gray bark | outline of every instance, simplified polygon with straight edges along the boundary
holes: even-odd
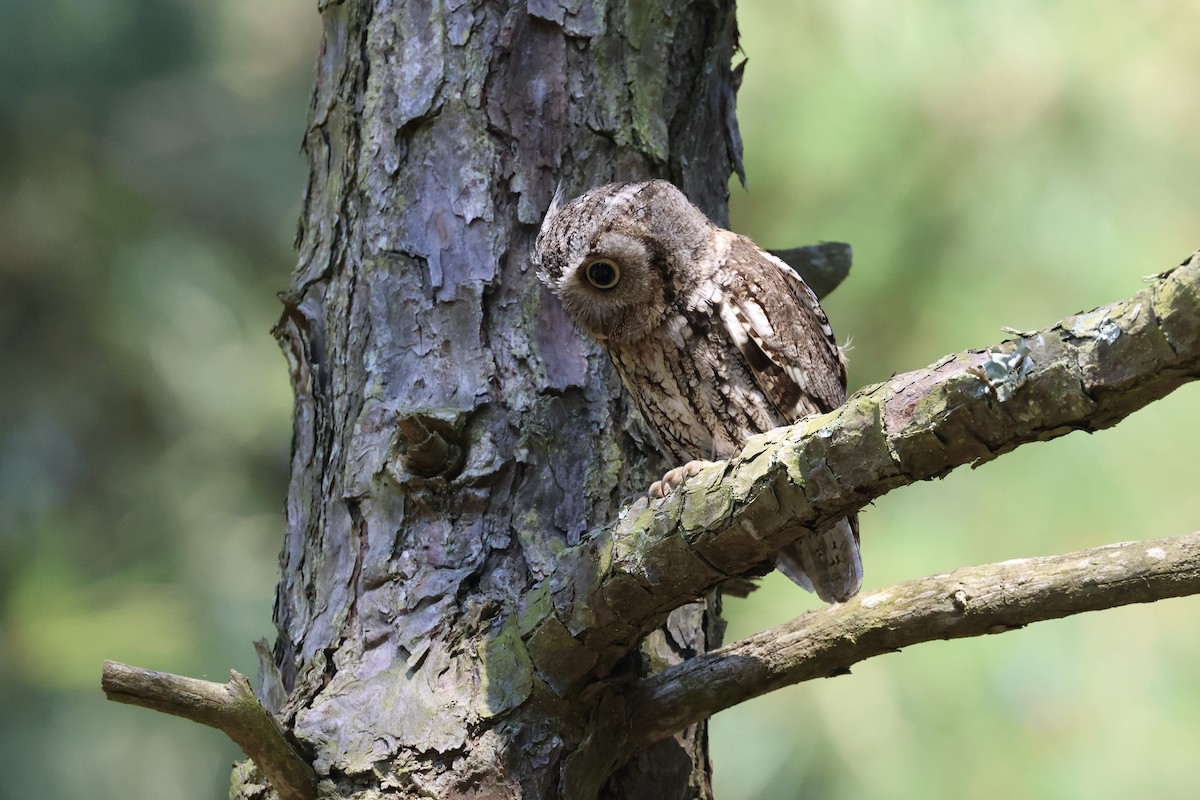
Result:
[[[643,444],[612,368],[540,289],[528,266],[528,245],[558,182],[569,194],[610,180],[668,177],[719,222],[725,221],[728,175],[740,166],[731,64],[736,38],[732,2],[566,3],[538,0],[512,7],[367,0],[322,4],[324,35],[305,144],[311,172],[298,239],[300,256],[276,333],[288,357],[296,397],[292,476],[277,601],[274,663],[287,696],[279,717],[317,770],[322,792],[342,797],[704,797],[710,794],[703,722],[656,744],[619,769],[610,721],[624,718],[597,687],[657,670],[707,649],[720,625],[708,605],[689,604],[598,675],[564,630],[543,626],[531,632],[527,601],[555,579],[556,555],[608,518],[665,467]],[[243,769],[235,777],[235,794],[256,796],[262,785]],[[538,673],[534,661],[561,667]]]

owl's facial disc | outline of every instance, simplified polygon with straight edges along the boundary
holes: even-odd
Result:
[[[577,265],[564,275],[559,284],[558,293],[567,309],[592,336],[600,340],[627,341],[642,338],[658,321],[653,312],[662,293],[662,280],[652,262],[650,249],[644,239],[634,231],[608,230],[596,237],[585,252],[568,260]]]

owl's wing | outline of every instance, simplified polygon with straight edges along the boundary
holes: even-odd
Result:
[[[785,421],[790,422],[812,413],[830,411],[845,401],[846,377],[844,358],[814,293],[788,264],[765,252],[747,238],[734,235],[723,267],[718,272],[719,297],[715,300],[719,318],[762,389]],[[776,566],[801,587],[815,592],[826,602],[843,602],[859,591],[863,577],[856,515],[852,515],[827,528],[805,535],[776,554]]]
[[[846,400],[846,375],[844,357],[814,293],[788,264],[761,249],[747,238],[734,235],[731,239],[728,255],[718,277],[722,292],[717,301],[719,316],[731,339],[746,361],[761,388],[787,423],[813,413],[828,412]]]

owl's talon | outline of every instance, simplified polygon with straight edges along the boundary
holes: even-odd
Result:
[[[697,474],[706,467],[711,466],[714,462],[702,460],[693,460],[679,467],[674,468],[666,473],[661,480],[654,482],[649,488],[647,493],[652,500],[665,497],[681,485],[689,478]]]

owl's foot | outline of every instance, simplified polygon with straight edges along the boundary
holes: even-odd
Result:
[[[647,493],[651,499],[663,498],[691,477],[695,475],[705,468],[711,466],[714,462],[702,460],[694,460],[668,471],[661,480],[654,482],[649,488]]]

